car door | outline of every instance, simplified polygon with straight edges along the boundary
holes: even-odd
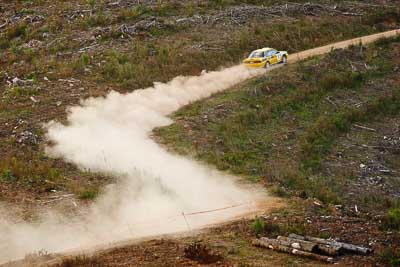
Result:
[[[268,61],[272,66],[273,63],[273,59],[271,51],[267,51],[266,50],[265,55]]]
[[[276,50],[273,50],[269,51],[271,54],[271,64],[275,64],[278,63],[279,59],[278,61],[278,54]]]

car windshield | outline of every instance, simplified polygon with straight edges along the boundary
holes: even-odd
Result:
[[[251,53],[249,57],[250,58],[259,58],[264,57],[264,53],[261,51],[255,51]]]

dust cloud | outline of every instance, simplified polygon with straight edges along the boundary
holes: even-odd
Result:
[[[82,101],[80,105],[68,109],[67,125],[51,121],[46,127],[48,140],[55,145],[47,147],[47,154],[77,165],[81,169],[104,173],[116,177],[118,182],[107,187],[98,199],[78,216],[72,218],[63,216],[52,211],[43,214],[37,223],[10,223],[0,217],[0,262],[16,259],[37,251],[57,252],[103,244],[120,240],[164,233],[168,233],[197,228],[231,218],[249,211],[251,204],[260,196],[253,191],[237,184],[234,178],[186,158],[169,153],[149,137],[153,128],[172,124],[168,115],[185,105],[230,87],[265,71],[248,69],[242,66],[235,66],[218,71],[205,73],[199,76],[177,77],[167,83],[155,83],[153,87],[134,91],[125,95],[112,91],[106,97],[92,98]],[[195,215],[182,216],[182,212],[189,213],[199,211],[216,209],[234,205],[240,205],[230,209]]]

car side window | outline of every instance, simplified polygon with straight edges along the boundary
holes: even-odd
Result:
[[[276,54],[278,52],[276,50],[272,50],[270,51],[271,55],[271,56]]]
[[[270,57],[271,55],[271,51],[266,51],[268,52],[264,52],[266,53],[266,57]]]

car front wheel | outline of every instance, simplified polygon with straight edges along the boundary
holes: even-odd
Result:
[[[270,63],[267,61],[265,65],[265,68],[268,69],[270,67]]]

